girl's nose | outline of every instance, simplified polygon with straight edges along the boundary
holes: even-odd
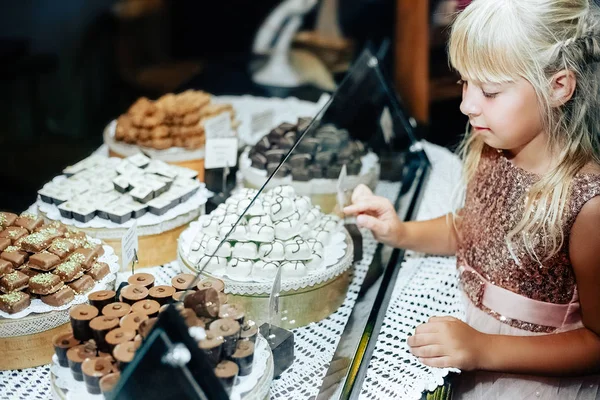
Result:
[[[481,112],[481,108],[477,102],[476,95],[473,91],[474,89],[471,84],[471,87],[465,87],[463,90],[463,95],[462,100],[460,106],[460,110],[464,115],[471,116],[469,115],[478,116]]]

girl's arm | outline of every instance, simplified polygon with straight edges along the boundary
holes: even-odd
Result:
[[[354,191],[352,198],[353,204],[343,209],[346,215],[357,215],[357,225],[371,230],[377,240],[393,247],[403,248],[420,252],[438,255],[454,255],[456,251],[456,230],[452,215],[442,216],[433,220],[405,223],[400,221],[390,201],[382,197],[376,196],[364,185],[359,185]]]
[[[580,375],[600,372],[600,289],[600,196],[588,201],[582,209],[577,218],[571,231],[569,246],[570,258],[576,277],[584,328],[562,333],[523,337],[485,334],[477,331],[461,321],[451,317],[432,317],[428,323],[418,326],[415,333],[408,341],[411,351],[427,365],[439,367],[455,367],[466,370],[478,369],[514,373],[542,375]]]

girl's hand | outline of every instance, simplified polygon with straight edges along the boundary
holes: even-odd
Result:
[[[357,225],[371,230],[378,241],[391,246],[396,247],[399,239],[403,232],[403,227],[391,202],[383,197],[375,196],[367,186],[360,184],[354,191],[352,197],[352,205],[345,207],[343,211],[347,215],[357,215]]]
[[[452,367],[467,371],[479,369],[484,352],[489,349],[488,340],[489,336],[476,330],[465,323],[453,317],[446,316],[442,317],[431,317],[428,322],[417,327],[414,335],[409,337],[407,341],[411,351],[424,365],[443,368]]]

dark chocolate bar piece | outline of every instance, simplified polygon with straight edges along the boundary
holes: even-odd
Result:
[[[326,178],[331,179],[338,179],[340,175],[342,168],[341,166],[337,165],[332,165],[327,168]]]
[[[263,152],[270,149],[271,144],[268,138],[266,136],[262,138],[261,139],[254,147],[258,152]]]
[[[55,292],[62,288],[64,284],[59,277],[51,273],[43,273],[35,276],[29,279],[29,291],[34,294],[45,296]]]
[[[315,163],[322,167],[326,167],[328,166],[333,162],[335,158],[335,154],[330,151],[326,151],[328,152],[320,152],[316,154],[315,159]]]
[[[70,302],[74,299],[74,293],[72,289],[68,286],[64,286],[56,292],[46,296],[42,296],[41,299],[44,303],[54,307],[58,307],[66,304]]]
[[[301,141],[296,148],[296,150],[300,153],[304,153],[308,154],[313,155],[320,149],[321,144],[319,140],[314,138],[309,138],[305,137]]]
[[[43,271],[48,271],[53,270],[55,266],[59,264],[61,260],[58,256],[48,252],[42,252],[30,256],[29,261],[29,265],[31,268]]]
[[[291,166],[292,170],[295,169],[307,168],[312,158],[311,155],[307,154],[297,154],[292,156],[291,156],[289,160],[289,165]]]
[[[8,293],[25,289],[28,285],[29,277],[19,271],[15,271],[7,275],[6,275],[0,279],[0,288],[4,293]]]
[[[314,179],[320,179],[324,177],[323,169],[321,166],[317,165],[311,165],[309,168],[310,176]]]
[[[274,163],[276,164],[280,163],[283,158],[286,154],[287,152],[284,150],[278,149],[274,149],[276,150],[270,150],[265,152],[265,156],[268,164]]]
[[[267,163],[267,159],[263,154],[257,153],[253,154],[250,158],[252,167],[259,169],[263,169],[265,168]]]
[[[15,220],[19,217],[17,215],[12,213],[6,212],[0,212],[0,228],[5,228],[14,224]]]
[[[96,281],[100,280],[106,276],[110,273],[110,269],[108,265],[108,264],[101,262],[95,262],[87,273]]]
[[[311,175],[309,170],[305,168],[292,168],[291,172],[293,180],[298,181],[308,181],[311,179]]]
[[[15,246],[8,246],[0,255],[0,259],[3,259],[12,263],[14,268],[17,268],[24,264],[27,260],[28,254],[25,252],[21,251],[19,247]]]
[[[30,305],[30,297],[27,293],[16,291],[8,294],[0,295],[0,310],[1,310],[7,313],[12,314],[22,311]]]

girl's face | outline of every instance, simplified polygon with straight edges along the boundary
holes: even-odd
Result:
[[[514,82],[498,84],[489,84],[463,80],[463,96],[460,108],[461,112],[468,116],[474,134],[481,135],[485,143],[492,147],[517,153],[541,134],[543,129],[536,94],[532,85],[526,79],[520,79]]]

